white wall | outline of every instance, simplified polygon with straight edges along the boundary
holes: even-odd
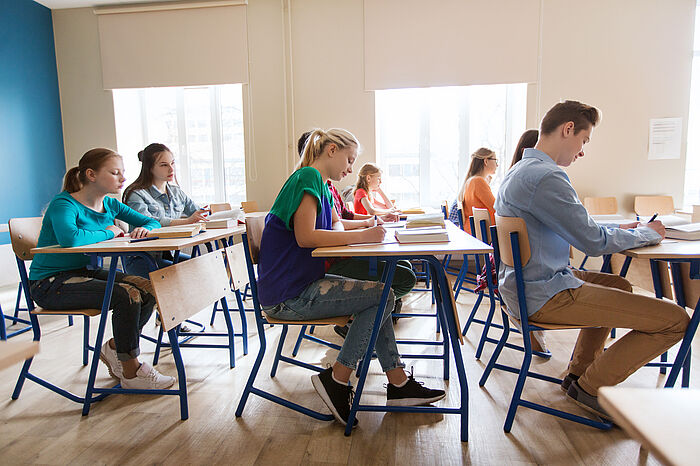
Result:
[[[561,99],[578,99],[601,108],[604,117],[586,151],[587,155],[568,171],[580,195],[617,195],[622,210],[631,211],[631,195],[669,193],[681,206],[685,160],[646,161],[649,118],[682,116],[685,140],[688,105],[695,0],[593,0],[586,2],[567,0],[542,0],[541,62],[538,82],[528,86],[528,127],[534,127],[547,109]],[[249,118],[247,198],[258,200],[262,208],[268,208],[296,160],[296,135],[312,127],[344,127],[355,133],[365,148],[358,164],[375,159],[374,94],[364,91],[363,50],[363,0],[328,1],[322,0],[253,0],[247,5],[250,55],[250,92],[247,107]],[[109,92],[102,90],[96,19],[91,9],[54,10],[53,15],[67,163],[72,167],[86,149],[97,146],[116,147],[112,102]],[[488,37],[476,46],[488,48]],[[426,24],[426,28],[440,29],[440,24]],[[440,8],[435,1],[429,7]]]

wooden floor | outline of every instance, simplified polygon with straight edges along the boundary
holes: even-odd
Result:
[[[350,437],[344,437],[340,424],[317,421],[252,395],[241,418],[235,418],[234,411],[258,349],[257,336],[251,320],[251,354],[243,357],[241,343],[237,342],[237,367],[229,370],[226,350],[183,349],[189,395],[190,420],[180,421],[178,398],[169,396],[114,395],[94,405],[88,417],[81,417],[79,406],[27,380],[19,399],[13,402],[10,397],[20,366],[0,371],[0,463],[7,464],[345,464],[569,464],[605,465],[659,463],[619,429],[603,432],[523,408],[519,410],[511,434],[504,434],[502,427],[516,376],[495,371],[484,388],[478,387],[478,380],[494,346],[488,344],[481,361],[474,360],[475,344],[482,327],[473,325],[462,348],[470,389],[469,443],[459,442],[459,418],[455,415],[359,413],[360,425]],[[64,319],[52,318],[43,322],[42,351],[33,364],[33,371],[82,395],[89,370],[80,364],[81,323],[69,328]],[[312,388],[309,371],[281,363],[276,379],[269,379],[270,357],[263,364],[259,384],[272,389],[282,396],[320,410],[326,409]],[[550,361],[534,360],[533,369],[559,377],[565,370],[576,335],[574,331],[548,332],[549,346],[555,355]],[[440,363],[404,361],[415,368],[415,376],[431,387],[445,387],[449,396],[439,404],[454,406],[458,400],[458,384],[443,382]],[[579,413],[585,413],[568,401],[557,385],[535,381],[526,384],[525,396],[534,401],[548,400],[553,406]],[[399,336],[436,338],[434,319],[403,319],[396,328]],[[335,352],[305,341],[299,356],[308,362],[326,364],[333,362]],[[662,386],[663,380],[657,369],[645,368],[633,375],[624,385],[646,387]],[[384,400],[383,378],[377,363],[373,361],[365,395],[380,401]],[[416,292],[405,299],[405,311],[423,312],[430,307],[430,295]],[[463,293],[458,302],[463,323],[474,301],[474,295]],[[167,354],[156,367],[165,374],[176,375],[171,355]],[[11,289],[0,296],[4,310],[12,309],[14,296]],[[505,349],[503,360],[518,365],[521,354]],[[105,386],[112,381],[101,364],[97,381]],[[276,344],[280,326],[266,330],[269,342]],[[144,341],[141,356],[150,361],[153,345]],[[696,355],[691,385],[697,386],[700,362]],[[321,328],[318,333],[340,342],[330,328]],[[286,353],[290,352],[297,330],[292,328]],[[199,320],[209,322],[209,311],[201,312]],[[152,320],[144,330],[153,334],[156,328]],[[219,315],[214,327],[225,327]],[[16,338],[30,340],[30,333]]]

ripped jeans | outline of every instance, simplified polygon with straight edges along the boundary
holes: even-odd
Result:
[[[263,308],[266,314],[276,319],[293,321],[318,319],[349,315],[354,315],[353,320],[337,358],[338,363],[356,370],[358,361],[364,357],[368,346],[384,284],[380,282],[349,279],[327,273],[324,278],[318,280],[309,285],[299,296],[287,300],[275,306]],[[394,292],[390,291],[380,330],[375,345],[376,354],[384,372],[400,367],[405,367],[400,359],[391,318],[394,300]]]
[[[124,361],[135,358],[140,354],[139,341],[141,330],[151,316],[156,302],[150,280],[117,272],[111,300],[113,334],[117,353],[119,360]],[[92,308],[101,309],[107,283],[108,271],[79,269],[59,273],[51,277],[30,281],[31,297],[38,305],[47,309],[59,310]]]

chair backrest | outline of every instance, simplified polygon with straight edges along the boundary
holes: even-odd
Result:
[[[481,241],[485,243],[490,244],[491,243],[490,232],[491,221],[489,212],[487,209],[477,208],[472,209],[473,212],[475,231],[476,234],[474,236]],[[482,221],[486,221],[486,238],[483,237],[481,226]]]
[[[616,197],[586,197],[583,204],[590,215],[606,215],[617,214],[618,210],[618,205]]]
[[[674,214],[674,205],[672,196],[635,196],[634,205],[635,214],[642,216],[649,216],[657,213],[661,215]]]
[[[172,329],[183,321],[227,295],[230,290],[229,277],[224,263],[222,250],[218,250],[149,273],[157,301],[163,327],[167,331]]]
[[[37,246],[43,218],[41,217],[31,217],[29,218],[14,218],[9,220],[9,226],[12,248],[16,256],[24,261],[31,260],[34,255],[29,251]]]
[[[250,213],[259,212],[259,208],[257,202],[258,201],[243,201],[241,204],[242,210],[243,208],[244,213],[248,214]]]
[[[445,220],[447,220],[449,217],[449,212],[450,210],[449,205],[447,200],[443,200],[441,204],[441,209]]]
[[[210,210],[212,214],[218,212],[223,211],[227,211],[232,210],[231,204],[226,202],[222,203],[211,203],[209,206]]]
[[[239,290],[244,289],[245,285],[249,282],[248,273],[243,242],[225,248],[226,262],[228,272],[234,290]]]
[[[246,215],[246,230],[250,253],[251,259],[253,264],[257,264],[258,260],[263,229],[264,229],[265,223],[266,212],[257,212],[251,215]]]
[[[690,263],[680,263],[680,283],[682,286],[685,305],[689,308],[694,309],[700,298],[700,280],[690,278]]]
[[[655,291],[651,268],[651,263],[649,260],[637,259],[632,259],[625,277],[632,285],[654,293]],[[658,261],[656,263],[661,281],[663,296],[669,299],[673,300],[671,279],[668,262]],[[612,273],[619,275],[626,258],[623,254],[613,254],[610,263]]]
[[[700,222],[700,205],[693,205],[693,210],[691,216],[691,223],[696,223]]]
[[[500,260],[508,266],[514,267],[513,252],[511,241],[511,233],[518,232],[518,241],[520,252],[521,265],[524,267],[529,260],[531,255],[529,241],[526,224],[523,218],[515,217],[504,217],[497,215],[495,217],[497,229],[497,234],[499,245]]]

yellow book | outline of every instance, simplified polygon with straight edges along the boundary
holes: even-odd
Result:
[[[202,224],[194,223],[196,224],[191,224],[172,226],[163,227],[151,230],[148,232],[147,237],[170,238],[185,238],[194,236],[207,229]]]

